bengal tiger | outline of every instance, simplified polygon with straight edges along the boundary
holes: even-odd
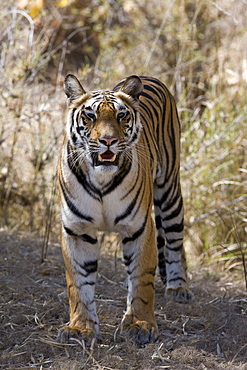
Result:
[[[186,262],[183,244],[183,202],[180,185],[180,125],[174,98],[164,84],[155,78],[132,76],[128,77],[111,90],[100,90],[86,92],[77,78],[71,74],[65,77],[64,89],[68,99],[68,115],[66,133],[59,160],[58,175],[61,198],[62,250],[65,266],[70,308],[70,324],[61,329],[58,336],[59,342],[67,342],[76,336],[84,340],[89,345],[94,340],[102,340],[101,336],[94,297],[99,251],[97,231],[117,232],[121,234],[124,260],[127,268],[128,282],[127,309],[121,323],[121,333],[141,345],[156,340],[159,335],[154,313],[154,280],[157,263],[163,281],[166,285],[166,294],[180,301],[190,300],[192,296],[187,283]],[[155,223],[152,215],[153,205],[155,212]]]

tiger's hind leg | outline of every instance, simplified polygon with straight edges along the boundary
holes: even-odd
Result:
[[[169,182],[164,189],[161,185],[155,184],[155,198],[154,202],[155,208],[155,216],[157,232],[158,262],[161,279],[166,286],[166,296],[180,302],[185,302],[191,300],[193,296],[188,287],[187,276],[187,267],[183,242],[183,231],[184,227],[183,220],[183,201],[180,187],[179,178],[177,181],[173,181],[169,187]]]

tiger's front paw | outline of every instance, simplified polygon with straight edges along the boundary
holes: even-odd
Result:
[[[168,287],[170,288],[166,288],[166,292],[165,294],[167,299],[177,301],[175,302],[183,303],[187,303],[194,299],[194,295],[193,294],[190,290],[189,288],[181,287],[176,288]]]
[[[86,346],[90,346],[95,338],[96,340],[96,335],[95,334],[92,329],[87,328],[83,329],[76,327],[65,326],[59,331],[57,339],[60,343],[68,343],[77,342],[78,340],[84,342]],[[98,339],[100,340],[102,338],[97,338]]]
[[[129,338],[130,339],[134,339],[136,343],[143,345],[147,343],[152,342],[156,340],[158,336],[158,331],[157,326],[156,324],[152,324],[146,321],[137,321],[134,323],[126,323],[124,319],[121,326],[121,334],[125,337]]]

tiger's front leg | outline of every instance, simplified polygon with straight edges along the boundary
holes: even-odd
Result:
[[[135,234],[131,237],[127,237],[123,239],[123,248],[125,263],[128,274],[128,286],[127,309],[121,324],[121,331],[123,335],[129,338],[133,338],[138,344],[143,344],[157,340],[158,334],[158,330],[154,314],[154,280],[157,262],[157,251],[155,241],[155,233],[153,221],[152,222],[151,216],[144,232],[141,236],[136,238]]]
[[[94,233],[83,233],[79,235],[71,229],[63,226],[62,237],[62,249],[65,266],[70,309],[70,321],[69,325],[62,328],[59,333],[58,340],[63,343],[67,343],[75,337],[84,341],[89,346],[94,338],[100,340],[101,336],[99,328],[99,322],[96,311],[96,306],[94,298],[99,249],[97,239]]]

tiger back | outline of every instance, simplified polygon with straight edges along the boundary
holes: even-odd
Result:
[[[181,192],[179,175],[180,159],[180,126],[174,99],[166,87],[157,79],[146,77],[130,76],[119,84],[112,90],[85,91],[76,77],[72,75],[67,75],[64,85],[69,107],[65,139],[60,156],[58,174],[61,198],[62,248],[65,265],[70,308],[70,323],[59,331],[60,342],[67,342],[76,336],[81,338],[89,345],[94,338],[101,339],[99,324],[94,297],[98,261],[100,248],[97,237],[97,231],[118,232],[122,238],[123,255],[128,275],[127,309],[121,323],[121,333],[141,344],[156,340],[158,333],[157,325],[154,314],[154,277],[158,263],[161,277],[166,286],[166,294],[179,301],[187,301],[192,297],[187,285],[186,264],[183,242],[183,202]],[[155,223],[152,216],[153,205],[155,212]]]

